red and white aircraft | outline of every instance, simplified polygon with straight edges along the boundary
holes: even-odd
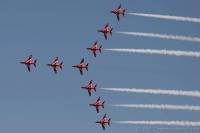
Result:
[[[120,19],[120,14],[124,16],[125,14],[125,9],[122,9],[122,5],[120,4],[117,9],[112,10],[111,13],[115,14],[117,17],[118,22]]]
[[[109,32],[112,37],[112,34],[113,28],[109,28],[109,23],[107,23],[103,29],[100,29],[96,31],[99,32],[103,33],[106,40],[107,40],[107,35]]]
[[[54,71],[55,74],[57,74],[57,67],[61,67],[59,68],[62,69],[63,63],[64,62],[59,63],[59,60],[57,56],[51,64],[47,64],[47,66],[52,67]]]
[[[102,102],[100,97],[97,98],[99,99],[95,100],[97,101],[91,104],[88,105],[95,107],[98,114],[99,112],[100,107],[104,108],[104,105],[105,101]]]
[[[97,45],[98,41],[95,41],[90,48],[88,48],[86,49],[92,52],[93,52],[94,57],[96,57],[96,51],[99,51],[101,53],[102,44],[101,47],[100,45],[98,49]]]
[[[93,89],[96,93],[96,90],[97,84],[93,86],[92,83],[93,85],[93,80],[91,80],[89,81],[87,86],[81,86],[82,89],[86,89],[88,92],[89,96],[91,96],[91,92]]]
[[[19,63],[26,65],[29,72],[31,71],[31,70],[30,66],[33,65],[34,65],[35,68],[36,66],[37,59],[33,60],[32,57],[32,55],[28,55],[30,56],[24,61],[23,61]]]
[[[105,130],[105,126],[107,123],[110,127],[110,123],[111,119],[106,120],[108,119],[106,119],[106,115],[105,113],[102,119],[97,121],[96,123],[101,124],[104,131]]]
[[[80,64],[73,65],[72,67],[78,68],[79,70],[81,75],[83,75],[83,71],[84,67],[88,72],[88,63],[86,64],[84,64],[84,58],[82,58],[80,62]]]

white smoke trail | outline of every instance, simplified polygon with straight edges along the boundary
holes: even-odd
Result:
[[[199,43],[200,42],[200,38],[198,37],[183,36],[177,35],[160,34],[156,33],[152,33],[138,32],[115,32],[117,33],[127,35],[139,36],[144,37],[158,38],[162,39],[177,40],[184,41],[197,42]]]
[[[200,121],[116,121],[113,123],[122,124],[126,124],[141,125],[157,125],[172,126],[200,126]]]
[[[100,88],[100,89],[109,91],[120,92],[124,92],[139,93],[154,94],[161,95],[159,94],[166,95],[170,95],[181,96],[196,97],[200,98],[200,91],[191,91],[175,90],[170,90],[154,89],[145,89],[131,88],[133,89],[125,88]]]
[[[184,105],[178,105],[162,104],[158,105],[160,104],[115,104],[111,106],[118,107],[122,107],[133,108],[137,108],[152,109],[160,109],[167,110],[165,109],[170,110],[180,110],[195,111],[200,111],[200,106],[196,106]]]
[[[166,15],[154,14],[140,13],[127,13],[130,15],[140,16],[154,18],[164,19],[169,20],[173,20],[187,22],[200,23],[200,18],[185,17],[180,16],[176,16]]]
[[[200,57],[200,52],[186,51],[179,51],[171,50],[167,50],[163,49],[165,50],[148,49],[103,49],[106,50],[110,51],[123,52],[137,53],[148,54],[154,54],[163,55],[178,56],[194,57]]]

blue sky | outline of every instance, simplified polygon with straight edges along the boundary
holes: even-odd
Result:
[[[194,0],[161,0],[157,1],[153,0],[128,0],[123,2],[114,0],[93,0],[88,1],[68,0],[0,0],[0,56],[1,62],[0,77],[1,81],[0,88],[0,132],[5,133],[36,133],[52,133],[57,132],[61,133],[72,132],[102,132],[101,127],[93,123],[105,113],[106,113],[114,120],[191,120],[196,121],[200,120],[199,112],[173,111],[116,108],[108,105],[115,103],[151,104],[183,104],[200,105],[199,99],[195,98],[190,98],[170,96],[159,96],[138,94],[116,93],[99,90],[91,97],[79,87],[86,84],[88,80],[92,79],[97,82],[99,87],[122,87],[129,88],[133,87],[144,88],[154,88],[192,90],[198,90],[200,87],[199,83],[200,79],[200,60],[197,58],[164,56],[135,54],[117,53],[105,51],[95,59],[85,48],[91,45],[93,41],[98,40],[102,44],[104,48],[141,48],[200,51],[200,45],[198,43],[148,38],[139,38],[125,35],[115,34],[105,42],[102,34],[97,33],[96,30],[102,27],[107,21],[113,26],[115,31],[151,32],[182,35],[196,36],[200,36],[200,25],[197,24],[146,18],[126,15],[120,22],[117,22],[115,17],[108,12],[117,6],[121,2],[128,12],[137,12],[163,14],[167,14],[181,16],[200,17],[199,10],[200,1]],[[141,132],[157,132],[166,133],[166,130],[157,131],[151,130],[146,131],[149,127],[145,126],[119,125],[114,124],[104,132],[113,132],[117,133],[124,132],[131,133],[138,130]],[[30,73],[26,70],[25,66],[18,64],[22,60],[31,52],[38,61],[38,67]],[[52,70],[45,65],[51,61],[55,56],[59,56],[64,62],[64,68],[55,75]],[[94,109],[87,105],[94,100],[99,96],[106,100],[106,108],[97,115]],[[78,63],[83,56],[89,64],[89,71],[82,76],[79,75],[79,72],[71,67],[74,64]],[[177,133],[177,130],[173,129],[171,133]],[[195,130],[185,130],[187,133]]]

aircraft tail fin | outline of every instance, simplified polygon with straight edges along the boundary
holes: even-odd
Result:
[[[125,16],[125,14],[126,10],[124,8],[122,15]]]
[[[97,83],[94,87],[94,91],[96,92]]]
[[[111,27],[110,34],[112,36],[113,27],[112,29]]]
[[[101,53],[102,49],[102,44],[99,48],[99,52]]]
[[[110,123],[111,119],[108,120],[108,124],[110,127]]]
[[[62,69],[63,63],[62,61],[60,64],[60,69]]]
[[[87,63],[86,68],[87,72],[88,71],[88,67],[89,63]]]
[[[105,101],[103,101],[102,104],[102,108],[104,108]]]
[[[36,67],[37,60],[38,59],[34,60],[34,67]]]

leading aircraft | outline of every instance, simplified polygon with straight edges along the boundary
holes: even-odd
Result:
[[[98,99],[93,103],[88,105],[95,107],[97,112],[98,114],[99,112],[100,107],[104,108],[104,105],[105,101],[101,101],[101,98],[99,96]]]
[[[125,15],[125,9],[122,9],[122,5],[120,4],[117,9],[112,10],[111,13],[115,14],[117,17],[118,22],[120,19],[120,15],[126,16]]]
[[[96,56],[96,51],[99,51],[101,54],[102,44],[101,47],[100,45],[98,49],[97,45],[98,41],[95,41],[90,48],[87,48],[87,50],[91,51],[93,54],[95,58]]]
[[[97,32],[99,32],[103,33],[106,40],[107,40],[107,35],[109,32],[112,37],[112,34],[113,28],[109,28],[109,23],[106,23],[105,27],[102,29],[97,30]]]
[[[62,69],[63,63],[64,62],[59,63],[59,61],[58,57],[55,57],[54,61],[51,63],[46,65],[53,68],[55,74],[57,74],[57,67],[61,67],[59,68]]]
[[[31,67],[30,69],[31,65],[34,65],[35,68],[36,66],[37,59],[33,60],[32,55],[33,54],[29,55],[29,56],[25,61],[21,61],[20,63],[26,65],[29,72],[31,71]]]
[[[103,118],[100,120],[96,121],[96,123],[101,124],[104,131],[105,130],[105,126],[107,123],[110,127],[110,123],[111,119],[106,120],[108,119],[106,119],[106,114],[104,114]]]
[[[72,67],[80,69],[79,70],[81,75],[83,75],[83,71],[84,67],[88,72],[88,64],[90,63],[84,64],[84,58],[82,58],[80,62],[80,64],[73,65]]]
[[[82,89],[86,89],[88,92],[89,96],[91,96],[91,91],[94,90],[96,92],[97,83],[96,85],[91,85],[93,84],[93,80],[91,80],[89,81],[87,86],[81,86]]]

